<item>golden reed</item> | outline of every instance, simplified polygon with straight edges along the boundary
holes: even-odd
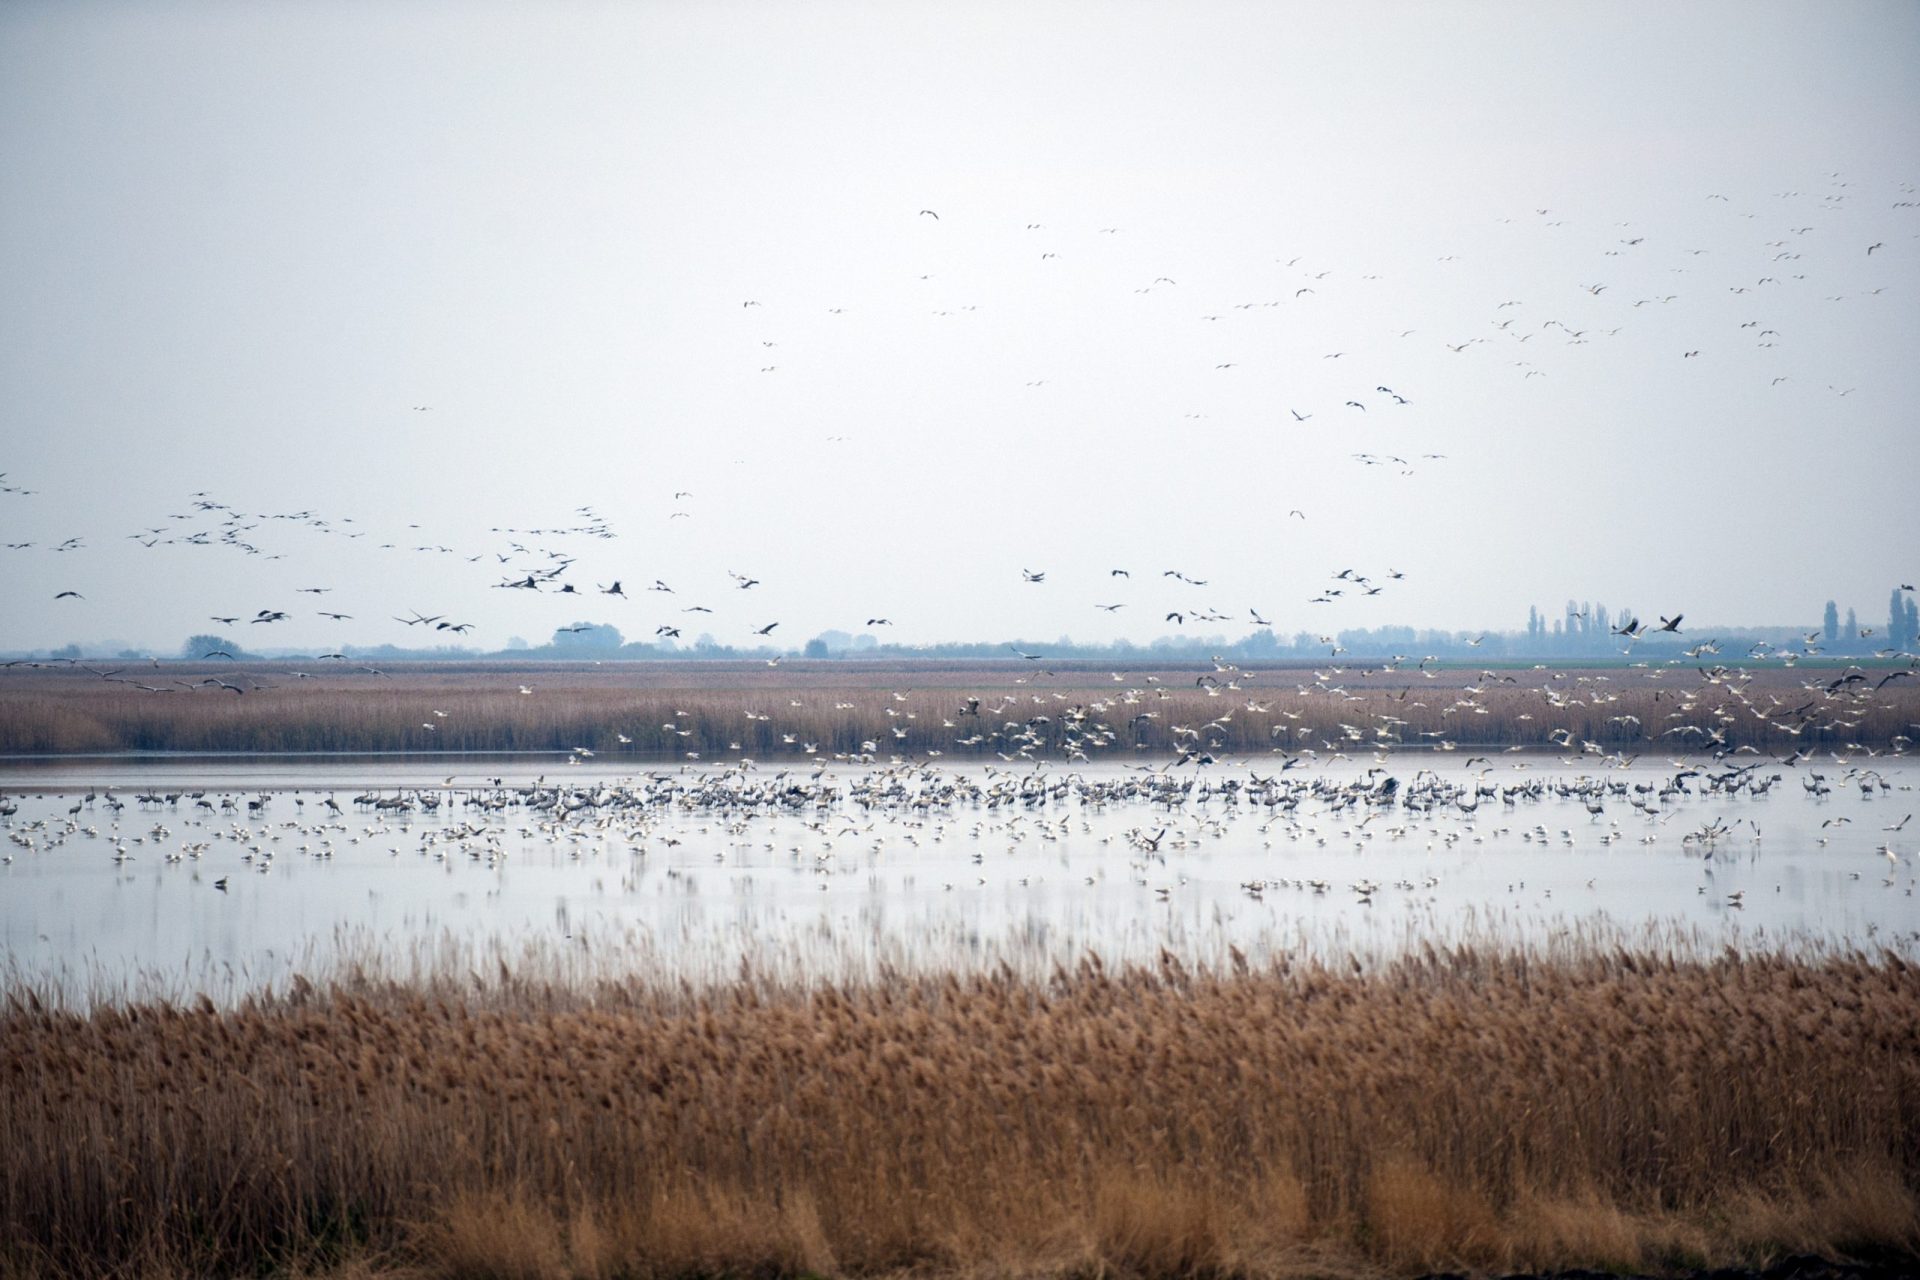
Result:
[[[331,664],[174,664],[105,680],[84,668],[0,671],[0,754],[142,751],[224,752],[557,751],[585,747],[609,756],[804,759],[808,743],[821,755],[919,756],[938,751],[956,760],[1017,753],[1136,760],[1189,747],[1238,753],[1360,751],[1454,743],[1467,755],[1493,746],[1660,755],[1740,746],[1777,753],[1899,749],[1920,720],[1920,680],[1896,681],[1874,691],[1879,675],[1824,694],[1839,670],[1761,669],[1749,679],[1704,681],[1691,668],[1649,673],[1630,669],[1496,672],[1287,668],[1216,676],[1210,667],[1112,673],[1103,668],[1043,672],[1023,664],[713,664],[395,666],[379,675]],[[214,678],[248,691],[237,694],[202,681]]]
[[[1463,945],[1374,966],[1289,961],[1194,971],[1175,959],[1115,972],[1093,958],[1051,976],[899,974],[837,984],[755,974],[709,983],[569,981],[523,973],[392,979],[361,972],[217,1007],[206,999],[58,1006],[16,980],[0,1019],[0,1275],[97,1277],[320,1273],[524,1277],[888,1275],[1374,1276],[1448,1268],[1657,1267],[1761,1261],[1788,1251],[1905,1253],[1920,1249],[1920,970],[1894,953],[1696,958],[1604,947],[1550,956]]]

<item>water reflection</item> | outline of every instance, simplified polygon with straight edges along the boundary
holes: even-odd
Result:
[[[1864,945],[1905,945],[1915,937],[1915,827],[1902,825],[1919,772],[1905,760],[1829,768],[1813,788],[1802,770],[1644,764],[1599,774],[1540,759],[1507,770],[1323,768],[1278,778],[1254,766],[1180,774],[1121,768],[723,770],[554,767],[550,760],[490,759],[471,771],[440,761],[66,762],[0,772],[11,806],[0,886],[0,945],[14,970],[27,975],[230,972],[261,982],[327,955],[344,935],[399,950],[433,939],[618,940],[652,965],[727,966],[756,951],[983,963],[1006,953],[1068,961],[1088,948],[1115,959],[1335,946],[1380,951],[1470,932],[1532,942],[1597,919],[1630,929],[1670,926],[1748,942],[1798,936]]]

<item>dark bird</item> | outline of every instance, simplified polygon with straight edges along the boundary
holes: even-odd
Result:
[[[939,215],[934,211],[930,209],[921,209],[918,216],[929,216],[939,221]]]
[[[209,620],[228,625],[236,624],[241,620],[237,617],[224,617],[212,616]]]
[[[602,594],[625,597],[620,579],[616,581],[609,586],[598,588]]]
[[[1657,632],[1663,632],[1679,634],[1679,627],[1684,615],[1676,615],[1670,619],[1663,616],[1659,619],[1663,625],[1653,630]]]
[[[1022,569],[1023,578],[1026,582],[1033,583],[1043,582],[1045,578],[1045,571],[1037,572]]]
[[[754,635],[766,636],[770,634],[780,623],[776,622],[767,624],[767,625],[754,631]]]
[[[57,600],[66,598],[85,599],[82,595],[76,591],[68,590],[55,594],[57,595],[53,598]]]

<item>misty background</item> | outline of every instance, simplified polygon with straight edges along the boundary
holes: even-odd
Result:
[[[1705,625],[1817,625],[1827,599],[1883,629],[1890,594],[1919,574],[1912,534],[1920,12],[1905,4],[1348,5],[486,4],[82,6],[17,2],[0,11],[0,590],[0,649],[108,640],[169,653],[202,632],[273,650],[422,644],[419,616],[467,628],[438,639],[491,652],[583,621],[616,625],[627,640],[793,648],[828,630],[905,645],[1063,635],[1088,643],[1272,630],[1277,641],[1383,627],[1519,630],[1573,596]]]

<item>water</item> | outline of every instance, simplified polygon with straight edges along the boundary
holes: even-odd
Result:
[[[1908,947],[1920,936],[1914,893],[1920,822],[1907,821],[1920,766],[1896,758],[1792,769],[1765,760],[1739,774],[1725,764],[1636,763],[1624,769],[1546,757],[1508,757],[1470,769],[1441,755],[1374,771],[1346,762],[1271,777],[1257,764],[1168,774],[1114,767],[697,770],[546,758],[107,760],[8,764],[0,779],[17,811],[0,821],[9,860],[0,869],[0,949],[14,972],[80,988],[142,976],[190,987],[241,989],[325,965],[345,949],[401,954],[490,944],[595,950],[596,964],[724,973],[745,954],[833,965],[1069,962],[1090,948],[1110,960],[1153,959],[1161,948],[1204,960],[1301,948],[1381,954],[1427,939],[1489,938],[1527,943],[1594,929],[1747,947],[1797,941]]]

